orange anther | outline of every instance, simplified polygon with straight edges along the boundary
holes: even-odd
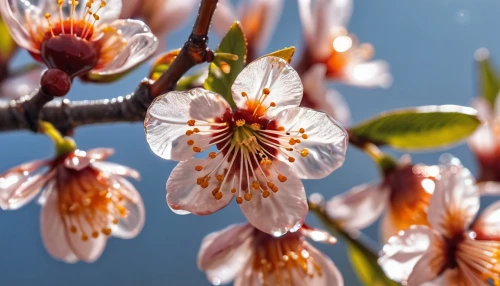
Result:
[[[102,233],[108,236],[111,234],[111,229],[109,228],[104,228],[100,231],[102,231]]]
[[[93,238],[97,238],[99,235],[100,234],[96,231],[94,231],[93,230],[92,235]]]
[[[88,241],[89,237],[85,234],[82,234],[81,238],[83,242],[84,241]]]
[[[243,92],[241,93],[242,97],[246,97],[249,95],[245,92]]]
[[[304,128],[300,128],[299,131],[299,133],[304,133],[305,131],[305,129]]]
[[[214,152],[210,152],[209,154],[209,158],[214,159],[217,155],[218,154]]]
[[[267,182],[267,186],[270,188],[274,187],[274,183],[270,182]]]
[[[185,134],[188,136],[192,135],[193,133],[193,131],[191,130],[187,130]]]
[[[195,170],[197,171],[201,171],[203,168],[204,167],[200,165],[196,165],[198,166],[195,166]]]
[[[193,146],[193,151],[196,152],[201,152],[201,148],[196,146],[194,148]]]
[[[232,192],[233,194],[236,193],[237,190],[234,188],[232,188],[231,190],[231,194]]]
[[[264,191],[262,194],[263,198],[266,198],[270,196],[270,192],[268,191]]]
[[[187,124],[190,126],[194,126],[196,121],[191,119],[192,120],[188,120]]]
[[[272,107],[276,107],[276,103],[275,102],[271,102],[270,105]]]
[[[193,131],[195,133],[199,133],[200,131],[198,128],[194,128]]]
[[[244,124],[245,126],[245,120],[244,119],[240,119],[236,121],[236,125],[239,127],[243,126]]]
[[[224,179],[224,175],[220,174],[216,175],[216,180],[220,182],[222,182]]]
[[[194,140],[189,140],[186,142],[188,143],[186,144],[190,146],[194,144]]]
[[[287,177],[280,174],[278,174],[278,180],[281,182],[285,182],[287,179]]]
[[[303,158],[304,157],[308,156],[308,150],[309,149],[305,148],[301,151],[300,150],[300,154]]]
[[[236,198],[236,201],[238,204],[242,204],[243,202],[242,196],[241,198],[240,196]]]
[[[295,145],[296,143],[295,139],[294,138],[290,138],[289,143],[291,145]]]
[[[289,157],[288,160],[288,161],[292,163],[296,160],[292,157]]]
[[[215,196],[219,191],[220,189],[220,187],[217,187],[213,189],[212,194],[213,195]]]
[[[285,128],[282,126],[281,126],[276,129],[279,131],[285,131]]]
[[[268,88],[264,88],[263,90],[263,94],[268,95],[270,94],[270,89]]]
[[[252,194],[250,193],[246,193],[244,196],[244,197],[246,201],[250,201],[252,197]]]
[[[270,189],[275,193],[280,189],[276,186],[274,186]]]
[[[253,189],[258,190],[260,187],[260,183],[257,181],[253,181],[251,185]]]
[[[218,200],[222,199],[223,195],[223,193],[221,192],[219,192],[215,194],[214,198],[217,200]]]
[[[308,139],[308,135],[306,134],[302,134],[302,138],[304,139]]]
[[[77,231],[77,230],[76,226],[72,225],[70,227],[70,232],[72,233],[76,233]]]

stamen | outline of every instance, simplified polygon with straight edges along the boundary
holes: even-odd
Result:
[[[50,13],[46,13],[45,16],[46,19],[50,30],[50,32],[53,38],[54,37],[55,37],[53,30],[53,27],[50,21],[51,15]]]
[[[64,0],[57,0],[57,3],[59,7],[59,18],[61,30],[62,34],[65,34],[63,18],[63,14],[62,7],[64,3]]]
[[[244,124],[245,126],[245,120],[244,119],[240,119],[236,121],[236,125],[239,127],[243,126]]]

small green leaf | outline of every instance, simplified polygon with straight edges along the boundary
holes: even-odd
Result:
[[[237,76],[243,69],[245,65],[247,50],[247,43],[239,22],[234,22],[216,50],[215,54],[219,53],[236,55],[238,59],[227,59],[227,57],[215,57],[214,61],[209,66],[209,73],[204,85],[206,89],[217,93],[223,96],[234,109],[235,105],[231,91],[231,87]]]
[[[389,279],[385,274],[380,266],[377,261],[378,257],[370,252],[364,252],[362,248],[351,242],[347,242],[347,253],[352,266],[358,277],[360,281],[363,285],[376,286],[395,286],[399,285],[399,284]]]
[[[272,56],[279,57],[290,63],[295,52],[295,47],[291,46],[293,47],[288,47],[271,53],[264,56]]]
[[[472,108],[452,105],[444,105],[442,106],[426,106],[408,109],[396,110],[383,113],[350,129],[350,135],[360,141],[366,141],[374,143],[378,145],[389,145],[392,147],[405,150],[420,150],[444,147],[458,142],[466,138],[472,134],[481,123],[477,116],[477,111]]]
[[[495,70],[492,65],[490,60],[486,56],[478,62],[479,66],[480,77],[481,87],[481,95],[489,102],[492,107],[494,107],[497,96],[500,90],[500,80]]]
[[[148,77],[153,80],[157,80],[169,67],[179,53],[181,49],[176,49],[164,53],[158,56],[153,64]]]

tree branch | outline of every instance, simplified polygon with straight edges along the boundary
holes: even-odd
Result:
[[[77,101],[71,102],[66,99],[61,102],[52,102],[44,106],[40,111],[40,119],[51,123],[63,133],[67,133],[79,126],[91,124],[99,124],[119,122],[138,122],[143,121],[147,110],[153,99],[162,94],[174,90],[179,79],[189,70],[196,65],[211,61],[214,53],[208,49],[208,34],[209,26],[219,0],[201,0],[199,11],[191,34],[178,55],[164,74],[154,82],[147,80],[142,81],[136,91],[124,97],[119,97],[111,99]],[[26,115],[26,106],[34,106],[31,101],[36,100],[34,96],[28,96],[15,101],[0,103],[0,132],[23,130],[30,130],[37,132]]]

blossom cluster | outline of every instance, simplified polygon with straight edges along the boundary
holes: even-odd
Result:
[[[197,264],[212,284],[259,285],[344,285],[344,279],[332,260],[308,241],[336,244],[337,239],[326,231],[309,226],[305,221],[311,205],[322,211],[328,224],[346,237],[374,223],[383,213],[380,234],[383,246],[377,263],[387,279],[407,285],[500,285],[500,203],[494,203],[480,213],[480,196],[500,194],[498,119],[498,103],[492,104],[480,96],[472,103],[483,123],[469,140],[470,148],[477,156],[481,171],[477,179],[454,157],[445,154],[437,165],[413,164],[406,155],[398,162],[377,149],[383,142],[360,137],[351,126],[349,109],[338,91],[324,87],[330,82],[373,88],[390,86],[392,79],[387,62],[373,59],[374,49],[370,44],[361,43],[346,29],[353,10],[351,0],[298,0],[299,16],[303,30],[304,45],[297,61],[276,53],[264,55],[286,1],[280,0],[245,0],[236,12],[230,1],[220,0],[214,14],[213,28],[223,39],[234,21],[240,20],[246,52],[244,66],[229,84],[227,94],[215,91],[202,84],[210,75],[199,73],[188,88],[175,90],[156,96],[143,116],[145,138],[153,153],[164,159],[178,162],[166,181],[166,204],[176,214],[211,215],[235,201],[248,221],[207,235],[201,243]],[[192,13],[198,1],[108,0],[0,0],[0,13],[16,47],[27,51],[41,65],[20,76],[8,70],[9,56],[0,58],[6,74],[0,76],[0,88],[7,91],[3,96],[14,104],[30,99],[29,94],[39,89],[53,97],[65,96],[74,80],[105,83],[119,80],[134,68],[165,49],[166,36]],[[109,236],[130,239],[140,234],[145,222],[145,205],[140,194],[127,178],[140,179],[140,173],[132,168],[105,161],[115,150],[107,148],[79,150],[74,140],[41,119],[37,128],[54,142],[56,153],[53,158],[25,163],[0,174],[0,208],[6,211],[19,209],[36,198],[41,206],[40,231],[45,248],[53,258],[69,263],[95,261],[102,255]],[[302,180],[325,178],[342,166],[350,143],[373,157],[380,167],[383,179],[374,183],[363,184],[324,202],[309,201]],[[215,52],[214,56],[238,61],[238,56]],[[221,67],[222,73],[231,74],[233,70]],[[477,115],[465,114],[474,120]],[[214,66],[221,63],[212,59]]]

